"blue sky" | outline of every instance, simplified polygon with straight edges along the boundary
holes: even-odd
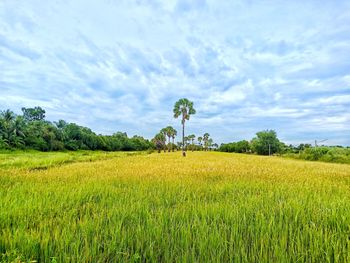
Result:
[[[47,118],[52,121],[62,119],[92,128],[96,133],[111,134],[117,131],[125,131],[130,135],[138,134],[150,138],[162,127],[172,125],[180,130],[180,121],[172,119],[172,108],[177,98],[186,97],[193,101],[197,112],[188,123],[187,132],[198,134],[209,132],[217,143],[253,138],[256,132],[265,129],[275,129],[282,140],[288,143],[311,143],[316,139],[328,139],[327,144],[350,145],[350,1],[273,1],[163,0],[77,0],[73,1],[63,0],[50,1],[34,0],[0,0],[0,109],[11,109],[19,113],[22,106],[29,107],[40,106],[47,110]]]

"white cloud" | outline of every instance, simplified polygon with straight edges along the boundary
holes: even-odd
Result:
[[[179,125],[178,120],[172,119],[172,106],[179,97],[188,97],[194,101],[198,112],[192,119],[188,129],[199,134],[208,130],[217,141],[226,141],[250,136],[260,129],[273,128],[280,132],[286,140],[294,140],[293,133],[297,132],[302,141],[304,128],[312,132],[337,130],[338,140],[349,144],[349,115],[350,84],[348,55],[350,50],[350,7],[347,1],[326,2],[321,5],[314,1],[305,3],[278,1],[268,4],[249,1],[221,2],[211,0],[179,1],[136,0],[132,1],[68,1],[44,2],[36,0],[28,1],[0,1],[0,109],[9,108],[19,111],[20,107],[41,105],[47,109],[47,116],[52,120],[60,118],[86,125],[99,132],[111,132],[119,130],[151,136],[161,127],[168,124]]]

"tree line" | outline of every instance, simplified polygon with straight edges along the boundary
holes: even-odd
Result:
[[[267,130],[261,131],[256,133],[256,137],[255,137],[250,141],[244,140],[236,142],[221,144],[218,150],[224,152],[248,153],[255,153],[261,155],[270,155],[278,153],[282,153],[285,149],[286,145],[277,138],[277,133],[273,130]]]
[[[277,137],[277,133],[273,130],[259,131],[251,141],[244,140],[236,142],[221,144],[217,151],[225,152],[246,153],[252,153],[262,155],[272,155],[276,154],[291,158],[315,161],[319,161],[341,163],[350,163],[350,148],[341,146],[316,146],[318,145],[313,146],[310,144],[288,145],[280,141]]]
[[[209,133],[206,133],[202,136],[195,137],[197,136],[195,134],[191,134],[183,137],[183,142],[178,142],[175,144],[174,140],[177,134],[177,130],[175,130],[172,126],[168,126],[161,129],[155,136],[152,140],[155,146],[159,153],[162,151],[167,152],[176,151],[174,150],[184,149],[184,151],[206,151],[217,150],[219,144],[213,143],[212,137],[211,139]],[[184,147],[183,146],[184,141]]]
[[[90,129],[86,127],[80,126],[74,123],[69,123],[63,120],[52,122],[45,120],[45,110],[40,107],[22,108],[22,115],[17,115],[12,111],[8,109],[0,112],[0,149],[33,149],[41,151],[80,150],[93,150],[116,151],[134,151],[151,149],[155,147],[152,142],[140,136],[134,136],[129,138],[126,133],[118,132],[111,135],[98,135]]]
[[[175,144],[175,138],[177,135],[177,130],[172,127],[173,126],[168,126],[162,129],[156,134],[152,140],[156,149],[157,149],[159,153],[163,150],[165,152],[169,152],[177,150],[182,149],[183,156],[186,156],[186,151],[189,150],[193,151],[197,150],[208,150],[217,149],[218,145],[215,143],[213,143],[213,139],[210,137],[209,133],[206,133],[202,136],[197,136],[197,141],[195,143],[196,135],[192,134],[185,136],[185,123],[190,120],[190,116],[196,114],[196,110],[194,108],[193,102],[188,100],[187,98],[182,98],[177,101],[174,106],[173,110],[174,118],[180,118],[182,127],[182,141]]]
[[[298,146],[288,145],[278,139],[277,134],[274,130],[266,130],[257,132],[255,137],[249,141],[245,140],[234,142],[221,144],[218,150],[222,152],[250,153],[253,153],[261,155],[269,155],[290,153],[294,153],[302,151],[307,148],[309,148],[312,146],[309,144],[301,144]]]
[[[204,133],[203,137],[198,137],[198,145],[194,141],[196,137],[194,134],[185,136],[185,122],[189,120],[191,115],[196,113],[192,102],[185,98],[176,102],[173,110],[175,118],[181,117],[182,131],[182,142],[175,143],[175,139],[177,135],[177,131],[171,126],[162,129],[152,140],[148,140],[140,136],[134,136],[129,138],[126,133],[118,132],[111,135],[103,135],[94,133],[91,129],[61,120],[53,122],[47,121],[45,118],[46,111],[41,107],[27,108],[22,108],[22,114],[18,115],[8,109],[0,112],[0,149],[33,149],[41,151],[80,150],[128,151],[133,151],[153,149],[168,151],[174,151],[182,148],[184,157],[187,150],[210,150],[214,147],[218,147],[213,141],[208,133]]]
[[[128,151],[151,150],[155,149],[159,151],[169,152],[182,149],[183,156],[186,156],[186,151],[196,151],[200,150],[207,151],[215,150],[223,152],[250,153],[262,155],[272,155],[277,154],[300,159],[333,162],[350,163],[350,148],[338,146],[326,147],[327,146],[314,147],[310,144],[301,144],[297,146],[287,145],[278,139],[277,134],[274,130],[267,130],[258,132],[254,138],[249,141],[245,140],[217,145],[207,132],[201,136],[197,136],[193,134],[185,135],[185,123],[190,120],[190,116],[196,113],[192,102],[185,98],[176,102],[173,110],[174,118],[180,118],[182,126],[182,141],[175,143],[175,139],[178,134],[177,130],[173,126],[168,126],[162,129],[156,134],[152,140],[148,140],[140,136],[129,137],[125,132],[118,132],[111,135],[103,135],[94,133],[91,129],[61,120],[54,122],[47,121],[45,118],[45,110],[40,107],[28,108],[22,108],[22,114],[18,115],[9,109],[0,112],[0,149],[33,149],[41,151],[80,150]]]

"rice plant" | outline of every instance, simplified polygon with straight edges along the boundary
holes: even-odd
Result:
[[[207,262],[350,262],[350,166],[343,164],[317,163],[271,157],[211,152],[192,152],[185,159],[178,153],[129,155],[117,153],[102,157],[103,153],[85,152],[84,158],[77,153],[62,153],[55,155],[33,153],[30,158],[25,154],[18,153],[11,156],[5,153],[0,156],[0,262]],[[56,164],[44,166],[40,158],[45,159],[44,164]],[[32,169],[42,166],[46,169]]]

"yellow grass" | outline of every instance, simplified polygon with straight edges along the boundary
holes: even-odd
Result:
[[[270,157],[208,152],[189,152],[186,158],[181,157],[181,152],[175,153],[148,154],[129,156],[110,156],[111,159],[68,164],[50,167],[46,170],[32,170],[29,165],[12,167],[4,165],[0,172],[0,251],[3,261],[36,260],[42,262],[58,261],[89,262],[142,262],[147,261],[162,262],[229,262],[350,262],[350,165],[309,162]]]

